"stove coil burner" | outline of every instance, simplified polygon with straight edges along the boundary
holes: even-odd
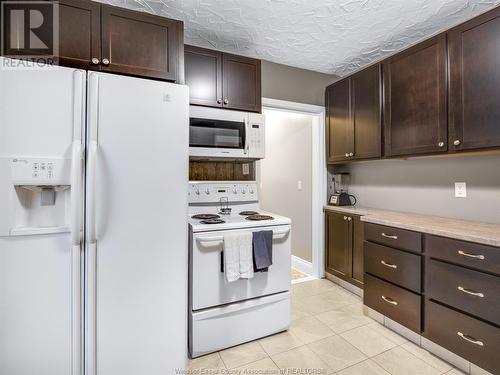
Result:
[[[266,215],[262,215],[256,214],[255,215],[251,215],[246,217],[247,220],[259,221],[268,220],[274,220],[274,217]]]
[[[200,221],[201,224],[210,224],[208,225],[215,224],[221,224],[225,223],[225,221],[221,219],[217,218],[212,218],[214,219],[208,219]]]
[[[244,216],[258,215],[259,213],[255,211],[243,211],[239,213],[239,215]]]
[[[220,217],[219,215],[213,214],[197,214],[192,216],[193,219],[204,220],[219,219]]]

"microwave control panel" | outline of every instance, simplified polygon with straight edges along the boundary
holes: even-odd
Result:
[[[249,157],[259,159],[265,158],[265,119],[264,115],[260,114],[249,113],[249,127],[247,136],[249,137],[248,141],[249,147]]]

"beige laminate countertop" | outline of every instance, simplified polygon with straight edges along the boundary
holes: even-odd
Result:
[[[500,248],[500,224],[494,224],[462,220],[402,212],[391,211],[372,208],[355,206],[346,206],[342,207],[334,206],[324,206],[324,210],[361,216],[361,221],[389,226],[456,239],[494,246]]]

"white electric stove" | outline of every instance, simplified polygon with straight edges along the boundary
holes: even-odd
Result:
[[[290,323],[290,313],[291,219],[260,210],[256,182],[189,182],[189,230],[190,234],[189,249],[189,349],[193,358],[286,330]],[[273,263],[267,272],[256,272],[252,279],[243,279],[230,283],[225,280],[223,259],[224,239],[225,234],[241,231],[273,230]]]

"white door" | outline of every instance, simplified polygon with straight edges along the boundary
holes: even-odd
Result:
[[[101,73],[89,73],[89,88],[87,186],[87,305],[87,373],[101,375],[174,374],[176,368],[184,368],[186,358],[187,280],[187,199],[188,173],[188,90],[186,86]]]
[[[80,219],[82,168],[80,149],[83,129],[85,77],[84,72],[63,68],[26,71],[4,69],[5,59],[0,58],[0,176],[0,374],[45,375],[79,375],[81,369],[80,288]],[[32,169],[37,161],[51,160],[57,166],[55,174],[70,187],[65,191],[58,192],[54,204],[41,205],[39,192],[15,186],[14,164],[18,162],[30,167],[24,183],[29,185],[40,171]]]

